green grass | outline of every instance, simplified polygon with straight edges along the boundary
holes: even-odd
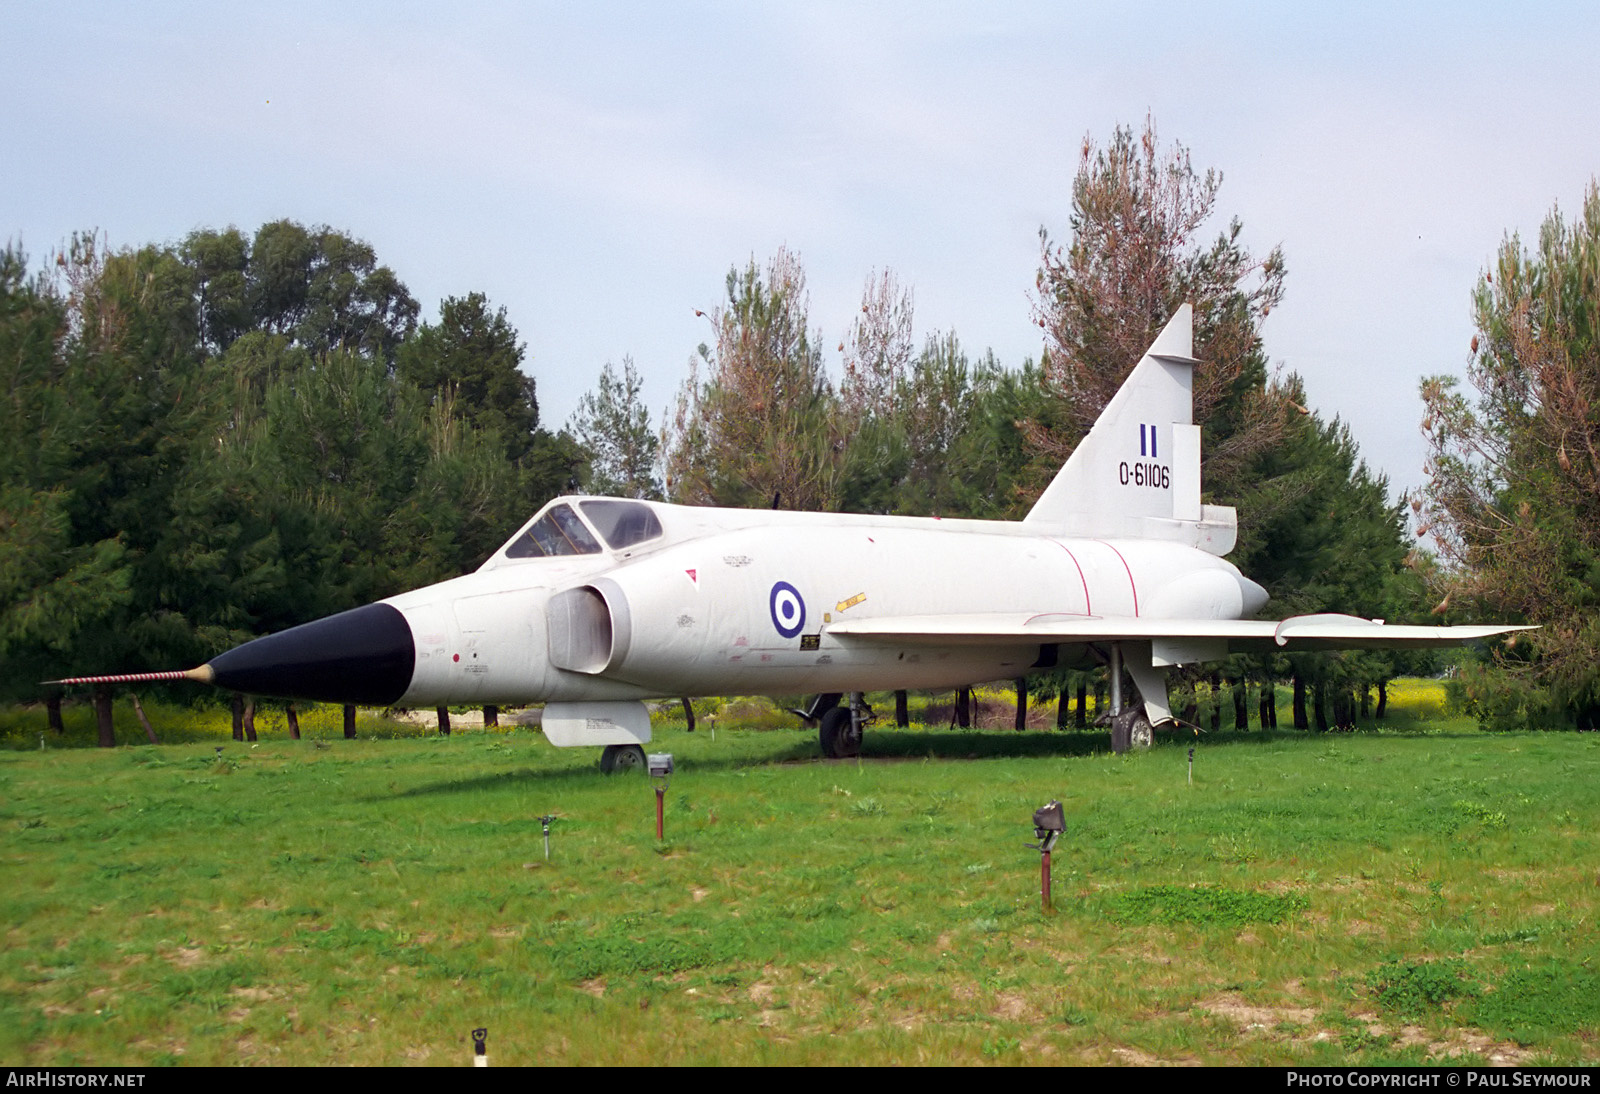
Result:
[[[1448,720],[1427,733],[1222,734],[1199,737],[1191,786],[1184,737],[1141,755],[1110,756],[1105,733],[868,731],[872,759],[821,762],[808,732],[735,728],[725,708],[715,736],[662,724],[654,748],[677,756],[661,843],[646,779],[600,777],[594,750],[552,750],[531,730],[368,739],[227,741],[227,711],[193,716],[194,744],[0,750],[0,900],[8,933],[0,962],[0,1058],[14,1064],[469,1063],[471,1028],[487,1025],[492,1063],[1105,1063],[1306,1064],[1464,1062],[1600,1063],[1599,734],[1481,734]],[[1055,913],[1041,912],[1029,815],[1051,797],[1064,802],[1068,829],[1053,858]],[[557,814],[546,863],[538,817]]]

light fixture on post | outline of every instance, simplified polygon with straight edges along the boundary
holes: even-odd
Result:
[[[1051,852],[1064,831],[1063,807],[1059,801],[1053,800],[1046,805],[1036,810],[1032,818],[1035,837],[1041,842],[1027,845],[1041,852],[1041,889],[1042,909],[1047,913],[1051,911]]]
[[[656,816],[658,841],[664,840],[664,795],[674,769],[672,754],[662,753],[648,755],[647,762],[648,773],[654,785],[657,802]]]

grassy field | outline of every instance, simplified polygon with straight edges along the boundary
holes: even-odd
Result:
[[[226,742],[227,716],[150,711],[168,745],[38,750],[32,711],[0,717],[0,796],[6,941],[0,961],[0,1060],[10,1064],[470,1064],[472,1027],[487,1026],[492,1063],[1600,1063],[1600,734],[1485,735],[1429,706],[1435,685],[1416,685],[1389,731],[1331,735],[1259,732],[1164,739],[1148,754],[1109,756],[1106,733],[869,731],[870,759],[824,763],[803,731],[742,729],[736,705],[692,735],[664,722],[653,747],[677,756],[662,844],[654,838],[654,797],[645,779],[600,777],[592,750],[555,751],[530,729],[439,736],[363,722],[364,740],[342,741],[333,723],[296,743],[264,723],[256,746]],[[1055,854],[1055,913],[1041,912],[1029,815],[1051,797],[1064,802],[1069,831]],[[551,858],[543,859],[540,815],[554,814]]]

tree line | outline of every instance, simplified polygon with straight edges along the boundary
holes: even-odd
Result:
[[[1240,540],[1231,558],[1272,593],[1274,614],[1332,610],[1402,621],[1482,608],[1538,620],[1541,604],[1571,604],[1570,624],[1473,671],[1476,702],[1549,695],[1545,713],[1556,721],[1593,706],[1595,688],[1571,642],[1600,639],[1582,608],[1595,587],[1582,473],[1596,476],[1592,417],[1596,204],[1591,192],[1583,227],[1546,229],[1538,256],[1509,248],[1480,288],[1474,384],[1495,395],[1476,408],[1444,380],[1425,385],[1434,447],[1432,486],[1412,503],[1416,532],[1341,423],[1309,410],[1299,378],[1271,372],[1260,327],[1287,289],[1283,253],[1253,254],[1236,219],[1209,237],[1222,181],[1146,127],[1083,143],[1064,236],[1042,231],[1032,317],[1043,339],[1040,358],[1008,365],[941,330],[914,341],[914,293],[890,271],[871,271],[850,328],[829,339],[812,323],[802,258],[788,250],[732,267],[673,405],[653,423],[633,361],[609,362],[565,429],[543,424],[525,347],[505,313],[477,292],[447,299],[431,319],[369,245],[331,228],[276,221],[254,232],[198,230],[180,243],[109,252],[93,234],[76,237],[39,272],[13,247],[0,252],[0,416],[0,693],[37,698],[36,681],[70,671],[137,671],[196,663],[249,638],[473,569],[550,495],[574,489],[700,504],[1016,519],[1026,512],[1179,303],[1195,305],[1195,410],[1204,435],[1206,501],[1238,507]],[[1390,653],[1237,658],[1204,671],[1215,693],[1230,685],[1238,722],[1247,721],[1248,689],[1293,682],[1298,725],[1344,721],[1390,676],[1420,667]],[[1050,673],[1028,684],[1035,696],[1065,696],[1093,685],[1072,673]],[[1415,546],[1417,530],[1442,536],[1440,561]],[[843,364],[836,382],[823,363],[830,342]],[[1515,556],[1498,529],[1525,526]]]
[[[534,507],[574,482],[583,457],[571,437],[540,428],[534,381],[521,370],[525,350],[505,314],[476,293],[444,301],[437,320],[419,322],[419,306],[399,278],[366,245],[340,232],[280,221],[256,231],[196,231],[180,244],[108,252],[94,235],[76,236],[44,271],[31,274],[15,247],[0,251],[0,361],[6,392],[0,414],[0,689],[13,698],[37,696],[36,681],[72,671],[140,671],[198,663],[242,641],[461,572],[480,563]]]

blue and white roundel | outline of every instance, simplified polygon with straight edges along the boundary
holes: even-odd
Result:
[[[787,582],[779,581],[772,588],[769,602],[772,621],[779,634],[786,638],[792,638],[799,634],[805,624],[806,612],[803,600],[796,588]]]

